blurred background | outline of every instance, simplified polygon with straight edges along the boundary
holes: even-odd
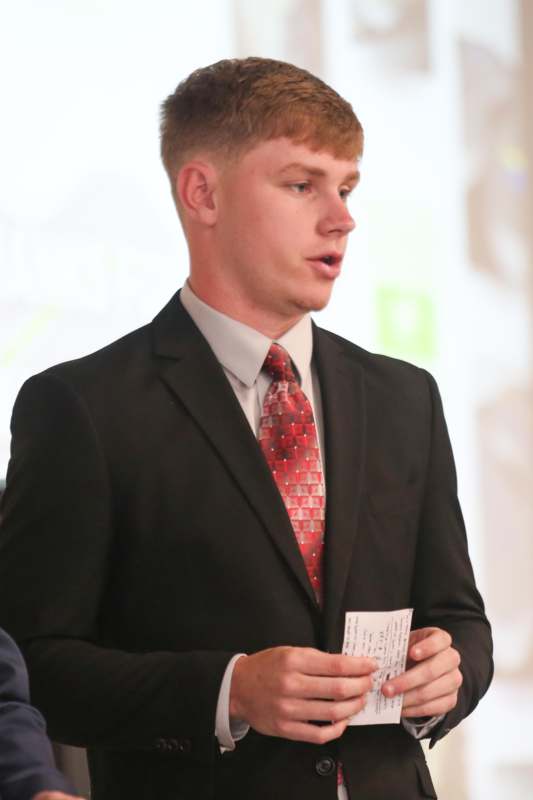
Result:
[[[9,418],[17,390],[28,376],[56,362],[88,353],[151,319],[187,277],[187,253],[158,154],[158,105],[191,70],[226,57],[260,55],[289,60],[323,77],[352,103],[367,133],[361,185],[351,203],[357,224],[333,301],[317,322],[371,350],[398,356],[430,369],[440,384],[457,463],[461,497],[475,570],[496,635],[496,674],[491,690],[474,715],[427,754],[441,800],[523,800],[533,796],[533,619],[533,406],[532,402],[533,224],[531,165],[533,157],[533,2],[522,0],[271,0],[266,5],[250,0],[152,0],[151,5],[134,0],[3,0],[0,54],[2,101],[0,209],[0,480],[5,474],[9,453]],[[82,791],[87,791],[82,750],[58,748],[58,758]]]

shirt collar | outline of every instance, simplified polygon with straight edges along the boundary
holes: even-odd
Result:
[[[212,308],[195,295],[187,281],[181,291],[179,299],[210,346],[221,365],[249,388],[254,385],[261,370],[272,341],[258,331]],[[284,347],[298,371],[301,383],[305,380],[310,369],[313,342],[310,316],[307,314],[282,336],[274,340]]]

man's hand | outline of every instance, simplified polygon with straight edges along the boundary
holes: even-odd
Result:
[[[62,792],[56,791],[43,791],[33,796],[32,800],[82,800],[84,799],[77,796],[68,795]]]
[[[315,649],[283,646],[262,651],[240,659],[235,663],[230,692],[230,717],[244,721],[257,731],[267,735],[317,744],[323,744],[342,735],[351,716],[359,712],[365,704],[365,696],[372,686],[371,674],[378,666],[373,659],[324,653]],[[312,724],[319,721],[325,724],[320,725]]]
[[[441,629],[432,627],[411,631],[409,644],[407,670],[402,674],[384,684],[381,690],[386,697],[391,697],[400,693],[404,693],[402,712],[402,717],[432,717],[447,713],[457,705],[458,691],[463,679],[459,669],[460,655],[452,646],[452,640],[449,634]]]

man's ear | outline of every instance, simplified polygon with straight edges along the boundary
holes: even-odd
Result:
[[[212,225],[216,222],[217,214],[217,207],[216,198],[217,174],[215,168],[207,162],[201,161],[189,161],[181,168],[177,177],[176,188],[177,199],[181,205],[184,215],[193,221],[207,225]]]

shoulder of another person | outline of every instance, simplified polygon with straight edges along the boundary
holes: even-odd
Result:
[[[13,700],[17,698],[22,698],[26,699],[29,693],[26,669],[22,655],[16,643],[8,633],[2,628],[0,628],[0,701]]]

